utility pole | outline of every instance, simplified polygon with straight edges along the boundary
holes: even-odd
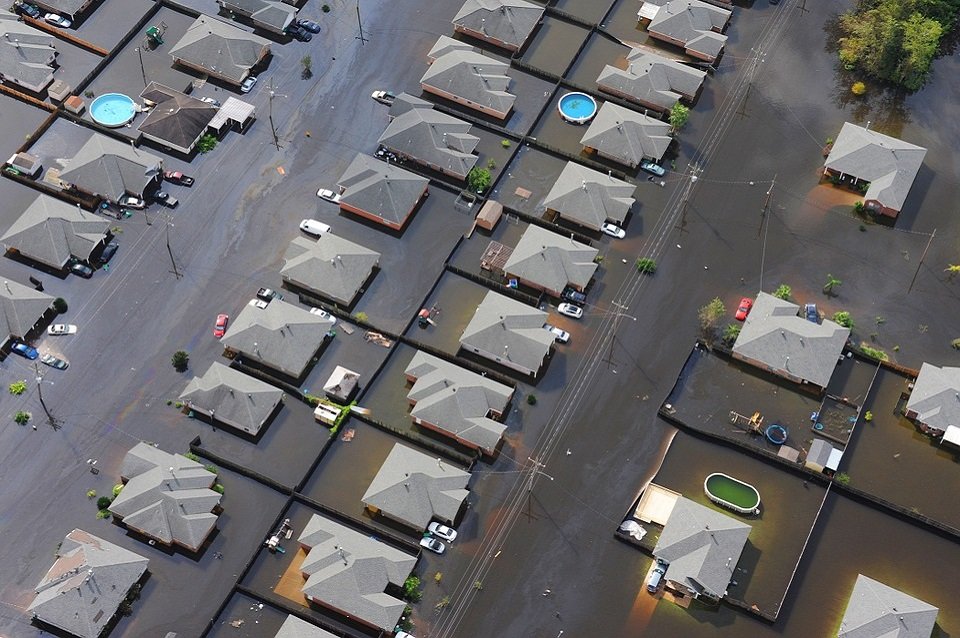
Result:
[[[359,0],[358,0],[356,10],[358,20],[359,32],[359,36],[354,39],[359,39],[361,42],[361,46],[365,45],[366,40],[363,34],[361,17],[360,12],[360,4]]]
[[[698,180],[697,173],[699,170],[697,163],[688,164],[691,174],[690,179],[686,185],[682,203],[682,212],[681,217],[676,227],[680,231],[681,235],[685,230],[687,222],[686,218],[689,205],[689,199],[694,183]]]
[[[767,192],[761,212],[760,221],[758,228],[757,239],[760,238],[766,216],[768,212],[772,198],[772,194],[778,173],[775,175]]]
[[[527,513],[528,519],[532,519],[531,506],[531,494],[538,474],[540,474],[552,481],[555,479],[542,471],[545,466],[545,464],[534,458],[528,457],[528,459],[533,465],[532,470],[527,485]]]
[[[268,108],[268,118],[272,133],[275,146],[278,152],[281,150],[277,133],[272,115],[272,106],[275,95],[272,84],[272,77],[270,83],[268,93],[269,97]]]
[[[136,47],[135,49],[138,54],[141,71],[145,89],[148,84],[143,63],[142,56],[142,52],[141,47]]]
[[[172,272],[177,280],[181,279],[183,275],[179,271],[173,254],[172,249],[170,242],[170,238],[169,229],[172,224],[167,219],[166,224],[166,247],[171,261],[172,267]]]
[[[908,294],[911,292],[925,258],[935,236],[936,232],[936,227],[931,234],[929,238],[926,246],[921,257],[916,271],[911,281],[910,285],[908,289]]]
[[[761,212],[760,228],[758,228],[758,240],[760,237],[760,230],[764,229],[761,251],[761,258],[759,282],[760,286],[759,289],[763,290],[763,276],[765,265],[765,253],[767,238],[767,232],[769,228],[769,221],[767,217],[772,199],[772,195],[778,173],[775,175],[767,192],[763,208]]]
[[[615,301],[610,304],[617,307],[621,311],[616,313],[612,329],[613,333],[612,337],[610,341],[610,345],[607,356],[604,360],[607,364],[609,370],[613,362],[613,350],[614,344],[617,340],[617,333],[620,319],[624,312],[626,312],[629,308]]]
[[[56,431],[60,429],[61,425],[59,421],[55,418],[44,401],[42,393],[42,383],[43,379],[40,373],[38,364],[34,363],[36,375],[36,379],[38,384],[38,395],[39,401],[47,417],[49,425]]]

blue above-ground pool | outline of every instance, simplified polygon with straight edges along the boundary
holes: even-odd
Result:
[[[117,93],[108,93],[95,98],[90,106],[90,115],[95,122],[111,128],[124,126],[134,119],[136,112],[135,103],[130,97]]]
[[[776,445],[781,445],[786,442],[788,435],[786,428],[778,424],[771,424],[765,431],[766,438],[772,443]]]
[[[598,108],[595,100],[589,95],[579,92],[571,92],[564,95],[559,101],[558,108],[561,116],[565,121],[576,124],[582,124],[587,122],[595,116]]]

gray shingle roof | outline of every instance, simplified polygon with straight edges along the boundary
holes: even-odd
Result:
[[[452,21],[455,26],[461,26],[471,31],[478,32],[517,48],[521,48],[545,12],[543,7],[523,0],[466,0]]]
[[[159,174],[162,168],[162,159],[153,154],[103,135],[94,133],[73,158],[66,162],[66,167],[60,174],[61,181],[71,184],[85,192],[115,201],[127,193],[142,196],[145,189]]]
[[[796,377],[821,387],[826,387],[851,331],[829,320],[816,324],[796,315],[800,306],[760,292],[750,312],[733,347],[733,354],[759,362],[779,374],[790,377]]]
[[[604,222],[610,221],[622,223],[635,201],[632,196],[635,189],[634,185],[588,168],[569,160],[544,200],[545,208],[559,212],[560,216],[592,230],[599,230]]]
[[[512,108],[517,97],[507,91],[512,79],[505,73],[510,68],[508,64],[482,54],[469,45],[442,35],[428,55],[432,62],[421,79],[421,85],[425,91],[445,92],[506,115]]]
[[[250,70],[269,50],[269,41],[208,16],[200,15],[191,25],[170,52],[174,60],[182,60],[239,84],[249,75]]]
[[[875,200],[885,207],[899,211],[902,207],[925,157],[926,149],[851,123],[845,122],[824,164],[827,169],[854,176],[860,179],[869,181],[870,185],[865,195],[865,200]]]
[[[387,127],[378,142],[393,151],[408,156],[421,163],[436,167],[464,179],[469,171],[477,162],[479,156],[472,154],[479,142],[479,138],[470,134],[471,125],[464,121],[429,108],[413,107],[396,116]]]
[[[396,442],[361,499],[365,505],[376,508],[389,517],[417,530],[425,530],[430,521],[434,519],[450,525],[454,524],[463,502],[470,492],[466,489],[471,474],[450,464]]]
[[[697,0],[670,0],[664,4],[656,1],[652,4],[662,5],[648,26],[648,32],[662,34],[683,43],[686,49],[700,53],[713,58],[720,54],[728,37],[718,32],[724,28],[730,17],[731,11]]]
[[[930,638],[935,625],[938,613],[938,608],[859,573],[838,632],[838,638]]]
[[[271,385],[235,370],[219,362],[214,362],[201,377],[196,377],[190,381],[179,398],[192,408],[208,415],[212,414],[220,422],[246,432],[256,435],[283,398],[283,392]]]
[[[11,280],[4,280],[0,288],[0,342],[8,336],[23,337],[31,330],[33,326],[51,306],[54,298],[50,295],[40,292]]]
[[[148,565],[148,559],[79,529],[74,529],[65,538],[57,552],[57,559],[34,590],[38,593],[28,609],[37,619],[81,638],[98,638],[133,585],[140,580]]]
[[[724,596],[750,532],[751,526],[710,508],[680,496],[676,501],[675,505],[654,549],[654,556],[669,563],[665,576],[670,580],[681,584],[693,591],[718,599]]]
[[[274,298],[264,309],[248,303],[236,318],[235,317],[221,341],[226,348],[243,354],[244,358],[254,360],[293,377],[299,377],[316,354],[333,324],[331,320],[313,314],[299,307]]]
[[[220,504],[221,494],[211,489],[216,480],[216,474],[205,469],[203,465],[178,454],[170,454],[145,443],[139,443],[127,453],[121,468],[121,477],[127,480],[126,485],[110,505],[109,510],[122,518],[123,524],[167,545],[176,544],[195,551],[202,545],[215,526],[218,516],[212,512]]]
[[[288,615],[284,622],[273,638],[337,638],[335,635],[322,629],[295,616]]]
[[[152,81],[140,96],[157,104],[138,127],[141,132],[150,137],[184,152],[189,152],[216,114],[218,109],[207,103]]]
[[[285,283],[297,285],[345,306],[351,305],[362,287],[379,263],[380,254],[376,252],[331,233],[324,233],[319,239],[313,240],[301,236],[292,240],[284,256],[285,262],[280,272]]]
[[[276,32],[281,33],[295,20],[298,11],[296,7],[273,0],[218,0],[218,5],[252,19],[254,26],[259,26]]]
[[[673,140],[670,134],[671,126],[666,123],[606,101],[601,107],[580,141],[582,145],[594,148],[601,154],[631,167],[636,167],[645,158],[659,161]]]
[[[405,92],[402,92],[396,96],[395,101],[391,105],[388,113],[391,120],[405,113],[410,110],[418,108],[433,109],[432,103],[421,98],[413,96]]]
[[[328,605],[368,624],[389,632],[393,631],[406,605],[404,601],[384,592],[390,584],[399,589],[414,568],[416,561],[415,557],[393,548],[364,533],[359,532],[314,513],[297,540],[309,551],[301,566],[301,572],[308,576],[302,590],[305,595],[319,603]]]
[[[56,59],[55,38],[21,21],[18,16],[0,8],[0,80],[15,83],[31,91],[38,93],[53,81],[53,65]]]
[[[341,199],[341,205],[356,208],[378,217],[386,224],[398,227],[402,226],[419,201],[428,185],[429,180],[392,164],[386,163],[369,156],[358,153],[338,181],[338,186],[344,190]]]
[[[41,8],[63,14],[74,19],[76,15],[84,10],[94,0],[39,0],[35,3]]]
[[[406,398],[416,403],[410,413],[414,418],[423,420],[489,453],[493,452],[506,429],[505,425],[491,418],[491,412],[503,413],[507,406],[513,393],[513,388],[484,377],[424,352],[418,350],[405,370],[405,375],[416,379]]]
[[[951,425],[960,426],[960,367],[941,367],[923,362],[906,407],[908,411],[917,412],[917,420],[931,427],[944,431]]]
[[[599,265],[593,261],[600,251],[587,245],[532,224],[530,224],[524,232],[504,267],[504,272],[509,276],[517,277],[533,284],[552,294],[558,296],[568,284],[582,290],[588,285]]]
[[[606,65],[596,80],[600,89],[626,96],[636,101],[664,110],[670,110],[682,97],[693,98],[698,92],[707,73],[641,49],[633,49],[627,56],[628,65],[626,71],[610,65]]]
[[[82,260],[87,260],[95,248],[104,240],[109,229],[109,221],[48,195],[39,194],[2,237],[0,242],[9,249],[14,249],[32,260],[58,269],[63,268],[72,257]]]
[[[477,348],[486,358],[500,358],[505,364],[522,368],[534,374],[540,369],[554,342],[554,335],[542,328],[547,319],[547,313],[490,290],[486,295],[460,337],[459,343],[466,349]]]

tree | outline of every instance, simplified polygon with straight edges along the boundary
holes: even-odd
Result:
[[[689,119],[690,109],[678,102],[670,109],[669,122],[673,131],[677,132],[685,126]]]
[[[656,273],[657,265],[654,259],[648,258],[639,258],[636,263],[637,270],[641,273],[646,274],[652,274]]]
[[[218,141],[214,135],[208,133],[203,135],[198,142],[196,147],[200,153],[204,154],[214,149]]]
[[[62,314],[66,313],[68,309],[68,305],[66,301],[61,297],[57,297],[53,303],[53,308],[58,314]]]
[[[97,499],[96,503],[98,510],[103,510],[108,509],[112,502],[111,498],[106,496],[102,496]]]
[[[177,372],[183,372],[188,368],[189,362],[189,353],[183,350],[177,350],[172,357],[172,364]]]
[[[851,91],[854,95],[859,96],[863,96],[866,92],[867,88],[865,83],[861,81],[858,81],[853,83],[851,87]]]
[[[790,299],[792,290],[790,286],[785,284],[781,284],[771,295],[777,298],[786,301]]]
[[[722,336],[722,341],[729,346],[732,346],[736,341],[741,331],[741,324],[737,323],[732,323],[725,326]]]
[[[411,602],[419,602],[422,598],[423,594],[420,588],[421,580],[416,576],[411,575],[403,582],[403,598]]]
[[[301,74],[303,79],[309,79],[312,75],[312,59],[310,55],[305,55],[301,60],[302,72]]]
[[[470,189],[478,193],[484,192],[492,184],[492,176],[490,170],[476,166],[470,170],[467,176],[467,182]]]
[[[839,325],[849,329],[853,329],[854,323],[850,314],[848,311],[837,311],[833,316],[833,321]]]
[[[827,281],[823,287],[823,293],[829,296],[833,294],[835,289],[841,285],[842,285],[842,281],[836,278],[831,274],[827,274]]]
[[[27,424],[31,418],[31,413],[24,411],[17,411],[14,416],[14,420],[17,424],[22,426]]]
[[[698,314],[701,329],[705,336],[711,337],[716,325],[725,313],[725,306],[720,298],[716,297],[707,304],[699,309]]]

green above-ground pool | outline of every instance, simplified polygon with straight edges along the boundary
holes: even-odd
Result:
[[[759,515],[760,501],[759,492],[751,485],[722,473],[712,473],[704,480],[704,490],[707,496],[712,502],[744,515]]]

